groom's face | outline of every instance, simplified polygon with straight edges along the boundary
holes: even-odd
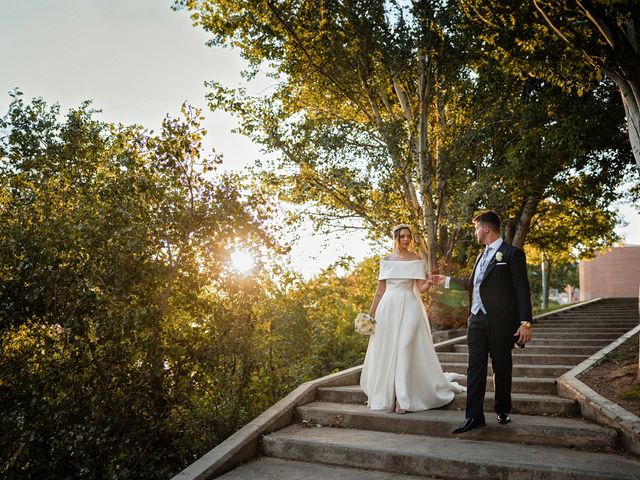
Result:
[[[474,222],[475,228],[475,233],[477,238],[478,244],[484,244],[487,236],[489,232],[489,228],[481,222]]]

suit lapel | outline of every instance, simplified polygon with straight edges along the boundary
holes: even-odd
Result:
[[[497,262],[495,257],[498,252],[504,253],[505,249],[506,251],[507,246],[506,242],[503,241],[497,251],[491,259],[489,264],[485,270],[482,281],[487,278],[488,274],[492,271],[495,266]]]
[[[483,252],[481,251],[477,256],[469,281],[469,285],[473,285],[476,270],[480,261]]]

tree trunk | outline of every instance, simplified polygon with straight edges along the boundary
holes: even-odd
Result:
[[[627,119],[627,125],[631,147],[638,169],[640,170],[640,35],[638,31],[640,25],[640,17],[637,12],[622,23],[615,15],[615,11],[608,10],[596,2],[584,1],[579,4],[585,17],[595,25],[598,33],[608,46],[610,53],[605,61],[602,69],[605,74],[614,81],[620,91]]]
[[[628,131],[632,152],[636,162],[638,170],[640,170],[640,81],[635,82],[632,80],[628,80],[612,72],[606,72],[609,77],[615,82],[620,91],[627,119],[627,123]]]
[[[640,35],[637,29],[640,25],[637,9],[635,15],[622,24],[618,23],[618,18],[600,2],[578,1],[578,6],[585,19],[592,23],[595,28],[593,34],[599,36],[609,47],[608,58],[603,60],[600,52],[582,50],[588,63],[601,69],[616,85],[620,91],[626,114],[629,137],[633,155],[640,171]],[[572,48],[576,48],[576,44],[568,37],[563,34],[537,0],[533,0],[534,6],[542,15],[552,32]]]
[[[541,310],[543,311],[548,308],[549,294],[552,265],[547,256],[543,252],[542,266],[541,264],[542,276],[542,295]]]
[[[167,249],[170,260],[171,268],[169,272],[167,283],[162,293],[155,317],[152,331],[150,352],[151,386],[154,408],[154,415],[158,418],[162,419],[166,417],[168,403],[166,398],[164,381],[165,377],[165,368],[162,341],[162,325],[174,283],[177,276],[181,254],[174,262],[171,246]]]
[[[532,219],[536,212],[538,205],[543,198],[539,195],[532,195],[527,200],[522,210],[517,222],[511,243],[514,247],[522,248],[526,240],[527,235],[529,231]]]

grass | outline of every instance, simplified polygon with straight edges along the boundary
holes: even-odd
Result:
[[[635,385],[631,388],[628,390],[620,394],[620,398],[626,400],[640,400],[640,381],[637,381]]]

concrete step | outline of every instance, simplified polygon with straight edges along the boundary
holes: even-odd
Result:
[[[590,318],[595,317],[604,319],[609,318],[638,318],[637,305],[633,308],[616,308],[606,309],[578,310],[559,312],[553,312],[544,319],[552,318],[575,317],[583,317]]]
[[[544,395],[557,395],[557,385],[556,378],[552,377],[512,377],[512,393],[528,393]],[[487,391],[495,391],[494,386],[493,377],[489,376],[487,379]],[[466,385],[466,379],[459,382],[462,385]]]
[[[596,316],[612,318],[613,317],[623,316],[636,317],[638,316],[637,307],[637,301],[635,307],[625,308],[613,308],[609,307],[601,309],[579,309],[560,311],[554,311],[544,318],[572,316]]]
[[[525,377],[557,377],[569,371],[574,366],[568,365],[517,365],[513,365],[512,373],[514,376]],[[467,373],[468,364],[465,362],[442,362],[442,369],[446,372],[465,374]],[[493,375],[492,366],[489,363],[488,370],[488,374]]]
[[[541,395],[525,393],[512,393],[512,413],[536,415],[576,416],[579,412],[578,404],[574,401],[551,395]],[[316,401],[339,403],[366,404],[367,398],[359,385],[350,385],[335,387],[323,387],[318,389],[316,396]],[[440,409],[446,410],[464,410],[466,406],[466,393],[456,394],[452,402]],[[487,391],[485,396],[484,411],[493,411],[494,401],[494,395],[493,391]]]
[[[528,393],[544,395],[557,395],[557,384],[556,377],[512,377],[512,393]],[[487,376],[486,391],[494,391],[494,381],[492,375]],[[466,379],[456,380],[461,385],[466,385]],[[466,374],[466,368],[465,371],[460,373]]]
[[[532,346],[564,346],[562,345],[570,346],[592,346],[597,348],[598,350],[608,345],[613,340],[601,339],[574,339],[566,338],[562,339],[552,338],[540,338],[534,334],[533,339],[527,345],[527,347]]]
[[[561,319],[583,319],[593,321],[631,321],[636,320],[639,318],[637,310],[636,312],[624,310],[614,310],[610,311],[598,311],[600,312],[593,311],[589,312],[585,311],[573,311],[575,312],[568,311],[544,316],[539,320],[546,321],[551,321]]]
[[[553,324],[546,323],[542,324],[533,324],[534,331],[538,329],[544,330],[548,329],[558,331],[565,329],[571,330],[573,332],[611,332],[616,333],[620,331],[625,332],[636,327],[637,324],[622,325],[620,324],[602,326],[590,325],[582,323],[576,323],[574,324],[562,322],[563,323]]]
[[[541,338],[546,338],[562,340],[595,339],[600,339],[611,342],[620,337],[620,334],[616,333],[588,332],[584,332],[577,331],[572,333],[566,332],[550,332],[540,331],[536,329],[533,333],[534,333],[536,339]]]
[[[636,311],[630,310],[613,310],[610,312],[604,311],[578,312],[580,311],[570,312],[562,312],[558,314],[554,314],[543,317],[543,319],[572,318],[577,318],[582,317],[588,319],[608,320],[608,319],[632,320],[638,318],[637,305],[636,307]]]
[[[582,315],[586,314],[605,315],[609,312],[613,315],[638,315],[637,308],[637,299],[634,305],[624,306],[622,307],[606,306],[602,308],[578,309],[565,310],[563,311],[556,310],[550,313],[550,316]]]
[[[600,333],[606,333],[620,336],[632,328],[621,327],[623,328],[614,327],[612,328],[608,327],[604,328],[576,327],[575,328],[564,326],[537,326],[537,325],[533,327],[535,332],[546,333],[587,333],[591,334]]]
[[[463,437],[468,440],[493,441],[562,447],[598,451],[606,450],[612,451],[618,448],[616,429],[604,427],[580,419],[542,416],[512,415],[512,423],[505,426],[497,423],[495,414],[486,412],[487,427],[470,432]],[[372,411],[366,405],[344,404],[325,402],[316,402],[297,408],[298,419],[311,425],[318,424],[323,426],[445,437],[450,437],[453,429],[459,427],[464,419],[464,413],[455,411],[431,410],[400,415],[388,412]]]
[[[470,478],[488,480],[542,479],[547,480],[638,480],[640,476],[640,462],[613,454],[572,450],[564,448],[510,444],[449,438],[325,427],[311,428],[299,425],[294,425],[263,437],[262,448],[266,455],[297,461],[315,462],[404,474],[453,479]]]
[[[624,329],[628,330],[634,328],[639,322],[611,322],[603,323],[579,321],[569,321],[563,320],[556,322],[538,322],[534,324],[534,327],[562,328],[585,329]]]
[[[259,457],[217,478],[221,480],[252,480],[259,479],[282,480],[350,480],[420,480],[426,477],[402,475],[396,473],[332,466],[319,463],[302,462],[271,457]]]
[[[525,349],[514,349],[513,354],[524,354],[522,353],[530,354],[560,355],[564,354],[579,355],[585,355],[589,356],[601,349],[601,347],[593,346],[556,345],[537,345],[527,344]],[[468,346],[465,344],[458,344],[454,346],[454,352],[468,352]]]
[[[561,355],[529,354],[527,348],[522,349],[514,349],[514,355],[512,355],[514,365],[530,364],[528,365],[547,365],[551,364],[558,365],[569,365],[574,366],[585,360],[590,355]],[[438,352],[439,362],[468,363],[468,354],[463,352]]]
[[[638,313],[628,312],[613,312],[603,313],[585,312],[581,313],[577,312],[576,313],[566,312],[553,315],[548,315],[539,319],[542,321],[552,321],[565,318],[574,319],[582,319],[597,322],[617,321],[618,322],[631,321],[638,320]]]

